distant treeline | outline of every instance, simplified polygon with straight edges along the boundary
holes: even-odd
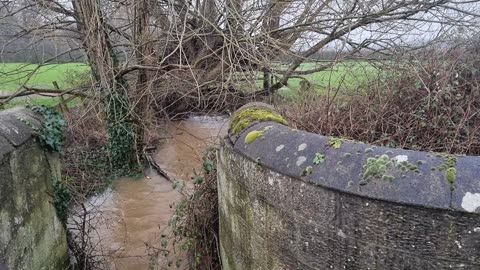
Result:
[[[376,60],[374,59],[380,60],[384,60],[389,58],[384,54],[378,53],[360,53],[352,55],[348,52],[326,51],[316,53],[310,56],[307,61],[332,61],[340,59],[342,60],[362,60],[367,59]],[[280,62],[284,62],[287,63],[293,61],[296,57],[292,55],[280,55],[276,60]],[[300,55],[303,53],[299,52],[298,54]]]
[[[62,42],[56,42],[53,40],[38,40],[34,37],[28,38],[29,37],[22,38],[18,38],[14,40],[7,40],[3,37],[0,37],[0,44],[4,44],[0,49],[0,62],[7,63],[19,62],[22,63],[33,63],[37,64],[46,63],[56,63],[77,62],[81,62],[85,60],[82,52],[78,50],[74,50],[72,51],[68,45]]]

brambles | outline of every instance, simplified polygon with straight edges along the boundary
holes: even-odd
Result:
[[[175,212],[168,224],[172,229],[173,236],[162,235],[161,248],[156,248],[155,251],[166,257],[171,255],[173,261],[169,261],[168,266],[182,265],[182,256],[179,256],[174,250],[187,252],[190,258],[189,265],[192,269],[220,269],[218,242],[219,223],[218,222],[218,201],[216,172],[216,148],[209,148],[204,150],[202,160],[202,173],[195,173],[192,178],[194,186],[194,190],[192,194],[176,205]],[[174,252],[165,251],[168,246]]]
[[[480,77],[474,73],[478,57],[466,49],[442,51],[439,50],[426,51],[414,61],[384,62],[384,72],[376,79],[359,86],[357,91],[338,91],[334,98],[314,93],[306,93],[302,103],[289,103],[278,106],[292,127],[329,136],[333,136],[390,147],[456,154],[480,155],[480,98]]]

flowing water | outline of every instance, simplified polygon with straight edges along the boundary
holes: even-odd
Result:
[[[173,213],[173,205],[181,199],[182,195],[172,187],[172,183],[150,171],[143,179],[120,179],[114,182],[113,187],[102,195],[90,199],[97,209],[95,218],[96,230],[96,237],[103,254],[107,256],[111,269],[126,270],[136,270],[149,269],[148,245],[160,247],[161,240],[160,235],[164,233],[168,228],[167,224]],[[178,180],[184,180],[188,183],[194,169],[198,170],[201,162],[202,149],[219,143],[219,138],[225,134],[226,118],[222,117],[193,117],[188,119],[167,124],[166,131],[156,153],[155,160],[168,174]]]

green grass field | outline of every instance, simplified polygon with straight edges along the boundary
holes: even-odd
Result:
[[[63,90],[72,87],[71,82],[71,78],[75,76],[89,71],[88,65],[81,63],[72,63],[45,65],[40,67],[35,64],[9,63],[0,64],[0,94],[3,95],[19,90],[23,85],[46,89],[54,89],[52,82],[56,81]],[[323,93],[327,87],[331,87],[335,88],[339,87],[345,90],[353,90],[367,79],[378,75],[379,71],[371,64],[367,62],[356,61],[339,63],[324,71],[318,72],[304,76],[315,88],[319,93]],[[9,103],[7,107],[29,103],[37,104],[52,105],[58,104],[58,98],[28,97],[27,98],[17,99]],[[298,95],[301,85],[302,78],[293,78],[289,80],[288,85],[279,90],[279,94],[287,98],[293,98]],[[319,63],[303,63],[299,70],[308,70],[318,67]],[[257,83],[257,87],[261,88],[263,83],[260,77]]]
[[[54,89],[52,82],[56,80],[60,87],[61,88],[68,88],[69,84],[68,82],[70,77],[76,74],[88,71],[89,67],[86,64],[78,63],[54,64],[41,66],[34,64],[10,63],[2,63],[0,66],[0,91],[16,91],[23,85],[40,88],[49,89]]]
[[[61,89],[72,87],[71,78],[79,74],[90,71],[87,65],[80,63],[54,64],[50,65],[39,66],[35,64],[13,63],[2,63],[0,66],[0,94],[4,96],[19,90],[23,85],[33,87],[44,89],[54,89],[53,81],[56,81]],[[4,107],[7,108],[14,107],[20,105],[32,104],[39,105],[55,105],[60,102],[60,98],[40,97],[22,97],[11,101]],[[69,103],[68,105],[78,103],[76,99]]]
[[[314,87],[317,92],[322,93],[330,87],[333,88],[339,88],[347,91],[356,89],[360,84],[365,83],[367,79],[375,77],[379,74],[379,70],[368,62],[353,61],[351,62],[347,62],[339,63],[323,71],[303,76],[302,77],[309,81]],[[301,83],[303,80],[299,78],[293,78],[288,80],[288,85],[279,90],[279,94],[286,98],[292,98],[298,95],[298,92],[301,88]],[[304,63],[297,71],[305,71],[319,67],[320,64],[316,63]],[[261,77],[257,83],[258,87],[262,88],[262,79]]]
[[[345,62],[334,65],[335,66],[324,71],[318,72],[304,76],[309,81],[317,86],[316,89],[324,89],[329,86],[334,87],[340,87],[346,89],[354,88],[371,76],[378,74],[377,68],[366,62]],[[301,79],[294,78],[289,80],[288,87],[293,90],[299,89]],[[299,71],[313,69],[319,66],[314,63],[305,63],[298,69]]]

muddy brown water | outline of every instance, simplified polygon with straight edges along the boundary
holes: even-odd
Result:
[[[109,269],[128,270],[137,270],[148,269],[151,258],[148,253],[147,245],[160,247],[161,241],[160,235],[165,233],[168,229],[168,222],[172,216],[174,210],[171,206],[180,201],[182,195],[172,187],[172,183],[154,173],[150,170],[143,179],[120,179],[115,181],[111,189],[104,193],[91,199],[92,204],[97,208],[94,218],[95,228],[95,240],[98,244],[96,248],[102,252],[109,264]],[[188,185],[194,169],[200,170],[202,150],[208,147],[218,144],[219,138],[226,133],[226,117],[193,117],[188,119],[167,124],[166,131],[155,155],[156,162],[171,176],[180,181],[186,181]],[[165,262],[160,258],[153,269],[161,269]]]

